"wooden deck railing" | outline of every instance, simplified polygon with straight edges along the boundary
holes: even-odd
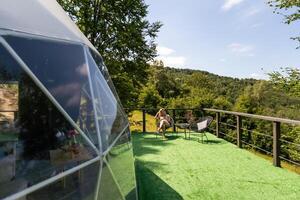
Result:
[[[221,114],[224,114],[234,116],[236,121],[234,125],[228,125],[236,128],[236,138],[234,138],[236,141],[237,147],[242,148],[243,143],[250,145],[270,154],[273,156],[273,162],[274,166],[281,167],[281,158],[295,165],[300,166],[300,164],[291,160],[285,159],[280,156],[281,124],[287,124],[300,126],[300,121],[274,117],[266,116],[237,112],[223,110],[204,108],[205,109],[189,108],[170,108],[165,110],[171,115],[174,120],[175,124],[177,120],[182,120],[183,118],[177,114],[180,111],[185,111],[189,110],[193,112],[197,111],[199,116],[194,117],[202,117],[206,113],[210,113],[208,114],[214,113],[215,119],[214,118],[215,124],[215,128],[214,130],[217,137],[221,137],[220,125],[225,123],[221,121]],[[272,124],[272,135],[264,135],[272,138],[272,142],[273,148],[271,153],[254,145],[252,145],[242,140],[242,131],[251,131],[244,128],[242,124],[248,118],[252,118],[252,119],[268,121]],[[143,132],[147,132],[146,127],[147,120],[146,119],[146,113],[150,112],[154,113],[158,109],[150,108],[137,108],[129,110],[142,110],[142,128]],[[174,124],[173,131],[176,132],[176,128]],[[300,148],[300,144],[295,144],[299,145]]]
[[[235,116],[236,118],[236,124],[237,138],[236,136],[237,141],[236,142],[238,147],[241,148],[242,146],[241,133],[242,135],[242,119],[245,118],[249,118],[258,119],[262,120],[269,121],[273,124],[273,149],[272,153],[273,157],[273,165],[279,167],[280,167],[280,138],[281,136],[280,131],[281,133],[280,128],[282,123],[296,125],[300,125],[300,121],[274,117],[258,115],[244,113],[238,112],[228,111],[215,109],[211,109],[205,108],[204,111],[213,112],[215,113],[216,117],[216,137],[220,137],[220,114],[222,113]],[[299,163],[295,163],[293,164],[297,164]]]

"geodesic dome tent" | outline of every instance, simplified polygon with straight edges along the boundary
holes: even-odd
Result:
[[[129,124],[107,70],[101,57],[93,46],[70,19],[55,0],[0,0],[0,199],[30,199],[34,200],[49,199],[136,199],[136,188],[133,159],[129,128]]]

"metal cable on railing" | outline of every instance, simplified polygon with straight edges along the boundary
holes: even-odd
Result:
[[[251,130],[244,128],[240,128],[241,130],[251,132],[251,133],[263,136],[268,137],[272,139],[274,137],[270,135],[269,135],[256,131]],[[218,122],[222,125],[229,126],[230,127],[237,128],[237,126],[222,122]]]
[[[223,135],[232,139],[236,140],[236,137],[231,136],[220,131],[218,132]]]
[[[262,133],[256,131],[250,130],[243,128],[241,128],[242,130],[251,132],[252,133],[264,136],[271,138],[273,138],[273,136]]]
[[[241,142],[259,150],[264,152],[269,155],[273,155],[272,152],[266,150],[259,147],[255,145],[242,140],[241,141]],[[241,130],[246,131],[248,131],[252,133],[264,136],[271,138],[273,138],[272,136],[265,134],[255,131],[246,129],[245,128],[241,128]],[[219,122],[219,124],[231,127],[237,128],[237,126],[233,125],[223,122]],[[235,140],[236,138],[237,140],[237,138],[224,133],[224,132],[219,131],[219,133],[225,136]]]
[[[248,131],[255,134],[260,135],[271,138],[273,138],[273,136],[269,135],[259,132],[251,130],[245,128],[241,128],[241,130],[246,131]],[[222,125],[229,126],[230,127],[237,128],[237,126],[233,125],[223,122],[218,122]]]
[[[287,161],[285,162],[289,162],[295,165],[300,166],[300,163],[298,163],[289,159],[286,158],[282,156],[280,156],[279,155],[280,159]]]
[[[220,122],[220,124],[225,125],[230,127],[237,128],[237,126],[226,123],[222,122]]]
[[[270,155],[273,155],[273,153],[259,147],[255,145],[242,140],[240,141],[245,144],[250,145],[250,146],[260,150]]]
[[[281,142],[283,142],[293,145],[300,147],[300,144],[298,143],[291,142],[286,140],[280,139]]]
[[[226,136],[226,134],[220,131],[219,132],[219,133],[225,136]]]

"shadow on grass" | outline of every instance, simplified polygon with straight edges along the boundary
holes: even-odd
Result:
[[[170,140],[174,140],[180,137],[175,136],[168,136],[168,140],[162,140],[162,139],[159,135],[157,138],[153,135],[150,132],[151,136],[152,137],[149,137],[149,133],[144,134],[140,133],[133,133],[132,135],[133,141],[132,139],[133,145],[133,151],[135,156],[141,156],[147,154],[156,154],[160,152],[160,151],[164,149],[159,147],[165,147],[173,144],[167,142]]]
[[[166,137],[170,140],[174,140],[180,138],[181,138],[178,134],[173,132],[167,132],[169,131],[165,132]],[[160,134],[162,133],[158,134],[155,132],[148,132],[146,133],[141,133],[144,134],[150,134],[155,136],[155,139],[160,139],[162,138],[162,134]],[[153,139],[152,137],[151,139]]]
[[[226,142],[221,140],[212,140],[208,139],[210,140],[204,141],[208,144],[226,144]]]
[[[226,142],[218,140],[212,140],[208,139],[210,140],[203,139],[203,143],[200,138],[198,141],[198,138],[191,138],[190,140],[199,142],[201,144],[213,145],[217,145],[226,144]]]
[[[190,139],[188,136],[186,140],[189,141],[189,140],[191,141],[195,141],[201,143],[199,144],[215,145],[222,145],[228,143],[224,140],[218,139],[212,139],[208,137],[209,138],[208,141],[204,135],[203,139],[203,143],[201,140],[201,136],[196,134],[193,134],[192,136],[192,133]]]
[[[145,166],[146,163],[141,162],[137,160],[136,161],[136,173],[138,188],[139,199],[142,200],[183,200],[182,196],[178,193],[165,182],[158,176]]]

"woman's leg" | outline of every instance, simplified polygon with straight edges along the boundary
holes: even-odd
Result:
[[[162,134],[164,138],[165,136],[166,127],[168,127],[170,125],[168,121],[166,120],[161,120],[160,123],[159,130],[162,130]]]
[[[156,122],[157,132],[160,132],[160,121],[157,120]]]
[[[161,120],[160,123],[160,128],[161,128],[165,127],[170,126],[170,125],[168,121],[164,119],[165,120]]]

